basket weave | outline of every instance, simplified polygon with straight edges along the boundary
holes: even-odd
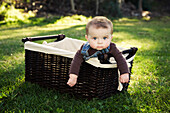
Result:
[[[74,95],[89,99],[96,98],[103,99],[109,97],[113,94],[116,93],[118,85],[118,69],[116,68],[99,68],[95,67],[90,64],[83,62],[80,68],[80,71],[77,83],[74,87],[70,87],[66,84],[69,78],[69,76],[68,75],[72,58],[68,58],[66,57],[49,54],[38,52],[27,50],[25,50],[25,76],[25,80],[34,83],[36,83],[42,86],[50,88],[53,88],[63,93],[71,93]]]

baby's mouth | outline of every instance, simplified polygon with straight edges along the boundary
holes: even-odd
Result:
[[[103,48],[103,46],[97,46],[97,48]]]
[[[102,50],[103,48],[103,46],[97,46],[97,50]]]

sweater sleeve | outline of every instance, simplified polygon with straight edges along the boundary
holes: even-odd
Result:
[[[118,68],[120,72],[120,75],[127,73],[129,73],[129,69],[126,61],[122,54],[118,49],[114,43],[111,43],[111,46],[109,54],[110,53],[111,53],[115,59],[117,63]]]
[[[83,45],[82,45],[80,50],[77,51],[71,63],[71,68],[70,66],[69,74],[74,74],[78,76],[80,68],[81,65],[83,61],[84,61],[83,56],[81,53],[81,52]]]

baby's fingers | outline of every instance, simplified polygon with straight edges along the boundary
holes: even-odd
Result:
[[[125,81],[120,77],[119,79],[121,83],[125,83]]]
[[[70,87],[74,86],[72,83],[68,82],[67,83]]]
[[[119,79],[121,83],[128,83],[129,81],[129,77],[122,76],[121,75]]]
[[[69,79],[67,83],[70,87],[73,87],[76,83],[76,81],[73,81]]]

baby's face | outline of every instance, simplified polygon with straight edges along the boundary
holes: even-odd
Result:
[[[96,28],[92,26],[90,26],[89,29],[88,37],[86,34],[86,39],[87,39],[90,45],[93,49],[101,50],[107,48],[110,44],[110,43],[112,39],[111,30],[110,26],[109,28]]]

